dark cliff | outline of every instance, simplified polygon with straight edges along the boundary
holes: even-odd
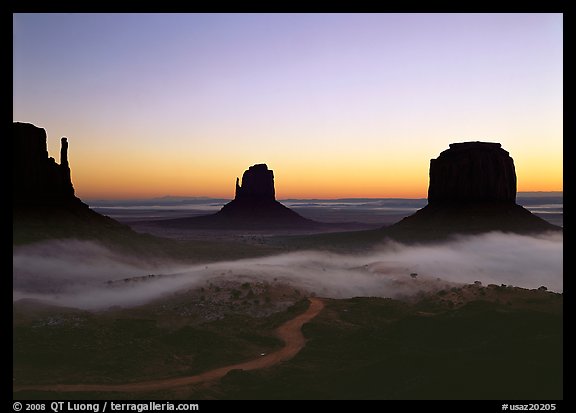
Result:
[[[67,138],[63,137],[61,141],[61,161],[58,165],[54,159],[48,156],[47,145],[47,138],[45,130],[29,123],[13,123],[13,206],[18,207],[67,206],[80,206],[81,202],[74,194],[67,154],[68,146]]]
[[[236,179],[236,185],[235,200],[246,200],[248,201],[255,200],[275,201],[274,175],[272,170],[269,170],[266,164],[258,164],[250,167],[243,173],[242,180],[242,185],[239,185],[239,178]]]
[[[428,194],[428,205],[397,223],[384,229],[386,235],[401,240],[442,238],[457,233],[479,233],[493,231],[521,233],[531,233],[561,229],[536,216],[521,206],[516,204],[516,174],[513,160],[499,143],[476,142],[450,143],[450,149],[443,151],[437,159],[432,159],[430,163],[430,178]]]
[[[23,243],[52,238],[102,238],[130,234],[129,228],[92,210],[75,195],[68,159],[68,141],[65,137],[61,139],[60,165],[47,152],[47,136],[45,130],[28,123],[14,122],[13,127],[13,243]]]
[[[429,205],[438,204],[470,203],[481,202],[495,202],[516,203],[516,177],[514,163],[508,152],[502,149],[500,143],[474,142],[449,144],[450,149],[443,151],[438,158],[430,160],[428,200]]]

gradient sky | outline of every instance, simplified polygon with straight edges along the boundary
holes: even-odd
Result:
[[[127,198],[171,195],[233,197],[236,176],[255,163],[266,163],[275,171],[277,197],[426,197],[429,161],[454,142],[476,140],[500,142],[515,160],[519,191],[562,191],[563,127],[563,22],[561,14],[15,14],[13,18],[13,119],[46,128],[50,155],[59,160],[59,137],[69,137],[69,156],[76,193],[82,198]]]

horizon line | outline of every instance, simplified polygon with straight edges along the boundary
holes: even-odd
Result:
[[[164,195],[162,196],[138,197],[119,198],[111,197],[81,197],[85,201],[128,201],[149,200],[178,199],[213,200],[231,200],[235,198],[231,197],[204,196],[184,195]],[[371,199],[375,200],[390,199],[401,199],[418,200],[427,199],[427,196],[421,197],[372,197],[369,196],[365,197],[316,197],[312,198],[304,197],[290,197],[276,199],[279,201],[302,200],[364,200]],[[563,190],[558,191],[517,191],[517,195],[524,194],[563,194]]]

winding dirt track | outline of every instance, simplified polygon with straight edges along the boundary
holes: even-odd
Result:
[[[303,313],[281,325],[276,331],[277,336],[285,342],[285,346],[279,350],[251,360],[210,370],[193,376],[180,377],[122,384],[66,384],[44,385],[27,385],[14,387],[14,391],[32,390],[41,391],[70,392],[140,392],[162,390],[216,380],[226,375],[229,371],[237,369],[246,370],[253,370],[266,368],[292,358],[304,347],[306,340],[301,331],[302,326],[317,316],[324,307],[324,303],[319,298],[309,298],[310,302],[309,308]]]

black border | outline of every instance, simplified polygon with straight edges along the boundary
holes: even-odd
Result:
[[[312,4],[270,3],[257,5],[240,2],[229,5],[217,2],[187,2],[168,0],[156,3],[138,2],[136,7],[129,2],[96,2],[20,1],[12,0],[9,4],[9,12],[5,13],[2,26],[13,33],[13,13],[34,13],[77,12],[87,13],[110,12],[149,13],[153,12],[168,13],[209,13],[224,12],[220,7],[225,7],[228,13],[278,12],[303,13],[321,12],[342,13],[347,12],[366,13],[563,13],[564,23],[564,50],[574,50],[566,45],[575,37],[572,14],[569,10],[569,1],[532,0],[526,1],[484,1],[475,3],[462,1],[438,1],[421,4],[410,2],[363,2],[331,4],[331,10]],[[441,408],[443,412],[476,410],[488,412],[500,411],[503,403],[516,404],[529,403],[529,401],[490,401],[448,400],[432,401],[410,400],[408,401],[385,401],[385,405],[397,406],[401,409],[420,409],[425,410]],[[570,53],[565,53],[564,64],[564,101],[569,108],[564,110],[564,127],[568,126],[564,133],[570,139],[564,139],[564,150],[571,154],[571,146],[575,125],[571,102],[573,81],[574,66]],[[564,156],[563,163],[564,189],[564,228],[573,228],[572,221],[573,195],[570,181],[573,177],[571,159]],[[222,407],[221,403],[232,408],[239,408],[236,402],[202,400],[198,401],[202,411],[218,409]],[[564,260],[565,275],[564,282],[564,294],[572,295],[572,282],[571,260]],[[12,319],[11,288],[5,288],[6,298],[3,302],[3,316]],[[273,404],[268,401],[247,401],[249,409],[259,409],[269,411]],[[569,229],[564,235],[565,245],[572,246],[572,234]],[[8,382],[5,388],[11,387],[12,380],[6,373],[2,378]],[[564,402],[560,401],[549,401],[558,405],[557,411],[562,411]],[[569,366],[570,352],[564,352],[565,364]],[[11,122],[6,122],[7,136],[11,131]],[[301,401],[291,401],[289,408],[301,403]],[[571,301],[569,297],[566,309],[570,309]],[[8,168],[11,162],[4,162],[3,166]],[[565,397],[569,398],[570,394],[565,392]],[[10,94],[5,92],[6,100]],[[6,267],[5,278],[9,272]],[[10,348],[14,345],[11,339]],[[12,412],[12,400],[10,406]]]

